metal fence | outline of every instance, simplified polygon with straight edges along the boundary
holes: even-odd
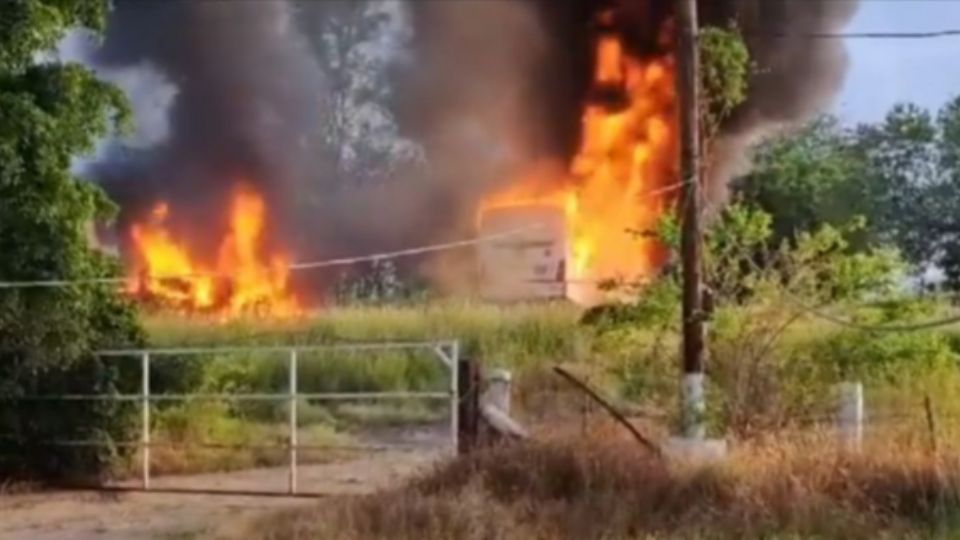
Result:
[[[458,365],[461,353],[458,341],[434,341],[430,342],[351,343],[320,345],[156,348],[98,351],[98,356],[140,360],[140,393],[71,394],[48,396],[34,396],[28,399],[69,402],[94,400],[140,402],[140,440],[119,444],[138,448],[141,454],[141,476],[139,489],[151,490],[151,404],[155,402],[209,400],[288,402],[288,437],[286,445],[259,445],[263,448],[288,449],[288,471],[287,494],[294,495],[300,493],[298,486],[298,452],[302,447],[298,442],[298,401],[413,400],[447,401],[450,409],[450,448],[456,453],[458,445]],[[297,384],[301,355],[310,352],[378,353],[392,351],[418,351],[429,352],[446,367],[449,375],[447,389],[431,391],[406,391],[302,392]],[[166,357],[211,359],[235,354],[268,354],[277,355],[278,360],[285,358],[287,366],[287,392],[281,393],[151,393],[151,365]],[[63,441],[60,444],[91,444],[96,445],[117,444],[103,442]]]

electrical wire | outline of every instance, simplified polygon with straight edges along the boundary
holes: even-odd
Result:
[[[930,39],[960,36],[960,29],[943,29],[945,30],[905,32],[797,32],[747,32],[743,34],[765,37],[782,38],[786,39],[795,38],[820,39]]]
[[[903,333],[934,329],[960,323],[960,315],[957,315],[913,323],[878,325],[869,325],[860,323],[828,313],[819,308],[808,305],[792,295],[785,294],[789,301],[795,304],[806,313],[825,321],[848,328],[870,333]]]
[[[358,263],[390,260],[423,254],[458,249],[490,242],[514,236],[532,230],[542,228],[544,224],[535,224],[528,226],[500,233],[468,239],[359,256],[295,263],[286,266],[291,272],[350,265]],[[72,280],[62,279],[46,279],[14,281],[0,281],[0,289],[51,288],[84,285],[113,284],[124,284],[130,279],[126,276],[90,278]],[[185,274],[170,274],[150,277],[154,279],[193,279],[201,277],[230,277],[231,273],[189,273]]]

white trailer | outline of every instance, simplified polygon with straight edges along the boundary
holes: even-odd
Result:
[[[516,231],[508,236],[480,244],[478,250],[481,296],[487,300],[504,302],[534,300],[562,299],[567,297],[567,263],[570,252],[565,216],[562,208],[546,205],[529,205],[491,209],[484,212],[479,225],[479,236],[501,235]]]

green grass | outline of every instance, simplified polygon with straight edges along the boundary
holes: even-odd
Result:
[[[238,413],[225,403],[188,402],[158,408],[153,416],[151,439],[154,446],[151,450],[151,468],[154,474],[182,474],[236,470],[281,465],[288,462],[287,442],[288,430],[286,422],[269,422],[253,419]],[[349,435],[335,429],[334,424],[320,420],[307,407],[298,431],[298,442],[304,446],[316,445],[338,447],[349,446],[354,442]],[[133,476],[138,474],[141,456],[133,455],[117,466],[119,476]],[[335,458],[344,452],[335,449],[328,452],[304,452],[303,462],[320,462]]]
[[[404,307],[340,307],[319,311],[305,318],[281,321],[267,321],[259,319],[241,319],[223,323],[212,319],[175,317],[156,315],[146,320],[151,346],[218,345],[263,345],[318,344],[359,341],[368,342],[459,339],[463,345],[464,352],[478,356],[490,363],[521,368],[531,364],[569,360],[578,356],[581,334],[578,330],[579,309],[567,303],[544,303],[503,306],[466,302],[445,301]]]
[[[225,322],[209,318],[154,314],[145,320],[151,347],[217,346],[312,345],[353,342],[461,340],[463,353],[482,359],[486,364],[508,366],[522,373],[579,357],[589,336],[577,323],[580,312],[576,307],[563,303],[500,306],[449,301],[402,307],[342,307],[319,311],[307,317],[288,320],[239,319]],[[287,457],[282,449],[238,448],[263,443],[282,445],[286,441],[287,403],[255,401],[251,402],[170,404],[165,402],[157,406],[154,418],[154,440],[161,445],[152,453],[157,474],[236,469],[282,463]],[[298,390],[308,392],[447,391],[450,374],[430,349],[409,351],[303,352],[298,357]],[[152,364],[151,383],[156,393],[285,393],[288,386],[287,356],[283,353],[247,352],[206,356],[156,357]],[[412,426],[443,422],[449,406],[444,402],[379,402],[313,403],[302,399],[297,408],[302,430],[300,440],[306,444],[348,444],[352,433],[397,426]],[[207,449],[190,447],[197,442],[239,447],[234,449]],[[129,463],[120,467],[130,471],[136,467]],[[324,452],[312,452],[322,460]]]
[[[146,320],[152,346],[274,345],[460,339],[465,352],[489,366],[506,366],[515,372],[514,402],[520,418],[539,423],[582,421],[583,398],[549,371],[553,365],[565,364],[627,410],[639,411],[669,428],[676,417],[678,342],[675,334],[660,332],[657,321],[596,327],[580,324],[581,310],[564,302],[501,306],[465,302],[444,301],[398,307],[335,307],[295,320],[277,321],[250,319],[222,322],[209,319],[154,316]],[[765,432],[806,426],[809,416],[828,420],[835,410],[831,395],[834,383],[851,378],[865,382],[871,421],[886,423],[888,414],[923,423],[922,397],[929,394],[938,411],[945,448],[960,440],[960,429],[953,427],[960,416],[960,372],[956,370],[958,340],[953,334],[936,332],[872,335],[840,328],[809,317],[799,319],[758,355],[757,343],[765,343],[780,322],[790,317],[789,305],[726,306],[711,326],[709,363],[708,419],[716,433],[749,438]],[[298,378],[300,391],[325,392],[447,390],[448,372],[429,350],[419,351],[314,352],[300,354]],[[199,359],[171,358],[155,361],[152,377],[159,391],[250,392],[285,393],[288,382],[286,354],[245,353]],[[323,404],[302,402],[301,417],[340,436],[378,427],[438,422],[445,411],[445,403],[375,403]],[[220,419],[201,417],[193,423],[221,423],[217,429],[239,432],[226,438],[263,438],[285,426],[285,403],[253,402],[222,408]]]

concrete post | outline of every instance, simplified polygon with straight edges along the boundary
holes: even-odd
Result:
[[[512,379],[510,371],[499,369],[491,371],[487,378],[487,389],[482,400],[487,404],[495,407],[508,416],[510,411],[511,381]]]
[[[839,401],[838,424],[841,446],[847,450],[859,452],[862,446],[864,410],[863,385],[859,382],[844,382],[839,385]]]
[[[141,357],[141,445],[142,450],[141,477],[142,488],[145,490],[150,490],[151,468],[151,447],[150,384],[150,353],[144,352]]]
[[[298,489],[298,382],[297,378],[298,372],[298,351],[292,348],[289,352],[288,365],[288,387],[289,393],[288,404],[289,408],[288,413],[289,446],[288,475],[288,494],[296,494]]]

